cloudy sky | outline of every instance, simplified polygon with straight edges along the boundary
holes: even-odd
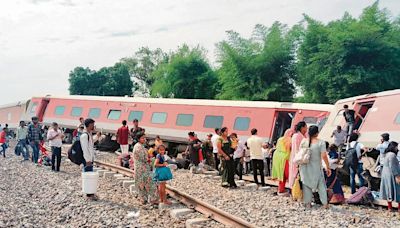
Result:
[[[183,43],[191,45],[199,44],[208,49],[210,59],[214,59],[214,44],[225,38],[225,30],[234,30],[245,36],[249,36],[255,24],[271,25],[276,20],[291,25],[301,21],[303,12],[323,22],[340,18],[346,10],[354,16],[358,16],[362,9],[375,2],[371,0],[172,0],[168,1],[164,0],[2,0],[0,10],[0,88],[0,104],[23,100],[35,95],[68,95],[68,73],[76,66],[86,66],[96,70],[104,66],[110,66],[123,57],[130,56],[141,46],[171,50]],[[380,7],[386,7],[395,16],[400,14],[400,0],[380,0]]]

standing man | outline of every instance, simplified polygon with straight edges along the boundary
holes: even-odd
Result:
[[[215,128],[215,133],[212,137],[211,140],[213,148],[214,160],[215,160],[214,165],[215,163],[215,169],[218,170],[219,170],[220,161],[218,153],[218,140],[220,137],[220,130],[219,128]]]
[[[131,136],[133,140],[133,147],[138,141],[139,143],[139,139],[138,136],[144,134],[144,128],[143,130],[140,126],[139,128],[139,123],[138,119],[134,119],[133,122],[134,127],[131,130]]]
[[[257,184],[259,184],[257,176],[257,169],[260,173],[261,177],[261,185],[265,187],[264,172],[264,166],[262,148],[263,140],[259,137],[257,135],[257,129],[253,128],[251,131],[251,135],[252,135],[247,141],[247,146],[249,147],[250,153],[250,157],[253,170],[254,182]]]
[[[83,152],[84,162],[83,172],[93,172],[93,163],[95,159],[95,152],[94,147],[93,136],[92,136],[94,129],[95,123],[96,122],[92,119],[89,118],[84,121],[85,128],[86,128],[83,134],[81,135],[80,140],[81,147]],[[94,194],[87,194],[88,199],[94,200],[98,199],[96,195]]]
[[[368,148],[365,147],[362,143],[358,142],[359,135],[356,133],[352,133],[349,138],[349,148],[353,148],[356,150],[357,156],[359,160],[355,167],[349,167],[350,173],[350,180],[351,194],[354,194],[356,191],[356,183],[355,176],[357,175],[360,182],[360,187],[364,186],[365,181],[362,175],[363,170],[363,163],[361,159],[362,154],[362,150],[366,152]]]
[[[48,131],[47,136],[48,141],[49,139],[49,144],[51,148],[52,154],[52,171],[60,172],[61,156],[62,140],[64,136],[59,128],[57,123],[53,121],[52,126],[52,128]]]
[[[333,131],[331,137],[332,138],[333,136],[334,140],[334,144],[338,147],[338,150],[340,153],[346,141],[347,136],[347,132],[343,131],[341,126],[339,125],[338,125],[336,130]]]
[[[3,156],[5,159],[6,155],[7,145],[6,145],[7,129],[5,126],[0,133],[0,142],[2,150],[1,151],[3,152]]]
[[[123,155],[127,155],[129,151],[128,139],[129,135],[129,129],[127,125],[127,121],[125,120],[122,121],[122,125],[117,131],[117,136],[116,134],[117,140],[117,141],[120,145],[121,151]]]
[[[20,121],[19,127],[18,128],[16,134],[17,143],[22,147],[19,148],[22,148],[22,155],[25,161],[29,159],[29,151],[27,143],[28,132],[28,128],[26,126],[24,121]]]
[[[29,142],[33,150],[32,161],[36,164],[38,163],[39,155],[39,145],[42,139],[42,137],[41,126],[40,126],[38,117],[34,116],[33,118],[32,116],[32,123],[29,125],[28,130],[28,136]]]
[[[205,159],[205,163],[211,167],[214,167],[215,165],[213,161],[214,160],[213,153],[213,148],[212,144],[211,139],[213,135],[212,134],[208,134],[207,137],[207,139],[203,141],[202,148],[203,158]]]
[[[79,122],[78,127],[78,129],[80,125],[84,125],[84,123],[85,119],[82,117],[80,117],[79,120],[80,124]]]
[[[363,120],[363,117],[359,114],[354,111],[355,110],[349,109],[348,105],[345,105],[343,106],[344,110],[343,115],[345,119],[347,125],[347,129],[346,131],[348,136],[350,136],[352,133],[354,129],[355,119],[356,114],[359,118]]]

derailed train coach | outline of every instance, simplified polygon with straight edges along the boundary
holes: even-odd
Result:
[[[18,102],[17,102],[0,106],[0,124],[1,122],[3,128],[7,123],[11,131],[15,131],[16,129],[19,125],[20,120],[23,119],[23,116],[27,109],[29,102],[24,101]]]
[[[231,132],[235,132],[244,140],[250,136],[250,131],[253,127],[258,129],[258,134],[266,141],[272,142],[282,135],[286,129],[293,128],[296,123],[303,120],[310,124],[322,124],[329,114],[333,105],[317,104],[307,104],[259,101],[198,100],[194,99],[172,99],[124,97],[76,96],[48,96],[44,97],[33,97],[30,101],[23,118],[28,121],[32,116],[38,116],[40,121],[45,125],[49,125],[53,122],[58,122],[60,126],[66,129],[67,138],[71,138],[72,132],[77,126],[79,117],[92,118],[96,121],[96,128],[104,133],[114,134],[120,125],[122,120],[127,120],[129,124],[135,119],[140,120],[140,126],[146,129],[146,133],[150,138],[158,135],[165,141],[175,144],[187,143],[187,131],[195,131],[200,139],[205,138],[208,133],[213,133],[214,128],[228,127]]]
[[[363,119],[357,117],[355,123],[355,129],[360,135],[359,140],[364,146],[373,149],[362,158],[364,164],[364,168],[370,170],[371,174],[377,177],[377,174],[374,172],[375,162],[379,154],[379,152],[374,149],[380,141],[380,135],[383,133],[389,133],[391,140],[400,141],[400,89],[393,90],[370,94],[363,95],[344,99],[337,101],[334,106],[329,117],[326,122],[320,134],[320,138],[329,142],[333,143],[331,135],[338,125],[345,129],[346,125],[343,115],[344,110],[343,106],[348,105],[350,110],[352,109],[363,117]]]

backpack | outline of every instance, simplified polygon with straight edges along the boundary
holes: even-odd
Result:
[[[356,150],[358,142],[354,145],[354,147],[349,148],[345,153],[345,157],[343,165],[344,169],[349,173],[349,168],[351,167],[356,173],[357,169],[358,162],[359,160],[357,154],[357,150]]]
[[[71,147],[68,151],[68,159],[70,160],[77,165],[83,164],[85,161],[83,154],[83,152],[80,141],[78,140],[74,142]],[[89,138],[88,136],[88,140],[89,142]],[[87,134],[86,132],[85,134]]]
[[[369,204],[373,206],[374,197],[373,196],[369,188],[365,187],[360,187],[357,192],[353,194],[347,199],[346,203],[350,204],[367,205]]]

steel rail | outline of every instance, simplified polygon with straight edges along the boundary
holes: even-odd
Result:
[[[168,185],[167,185],[166,191],[170,196],[189,207],[191,209],[193,209],[205,215],[206,217],[214,220],[228,226],[242,228],[246,227],[252,228],[256,226],[240,218],[234,216],[211,205],[193,197],[174,188]],[[94,162],[95,165],[104,169],[113,171],[129,177],[134,177],[134,171],[117,165],[103,162],[99,161]]]
[[[166,191],[169,195],[187,206],[191,209],[194,209],[199,212],[203,214],[208,218],[212,219],[230,227],[248,227],[250,228],[257,227],[238,217],[236,217],[209,204],[195,198],[185,193],[179,191],[171,186],[167,185]]]
[[[115,172],[116,172],[125,176],[132,177],[133,179],[134,175],[134,171],[127,168],[123,167],[113,164],[107,163],[100,161],[95,161],[94,164],[95,165],[104,169],[109,170]]]

